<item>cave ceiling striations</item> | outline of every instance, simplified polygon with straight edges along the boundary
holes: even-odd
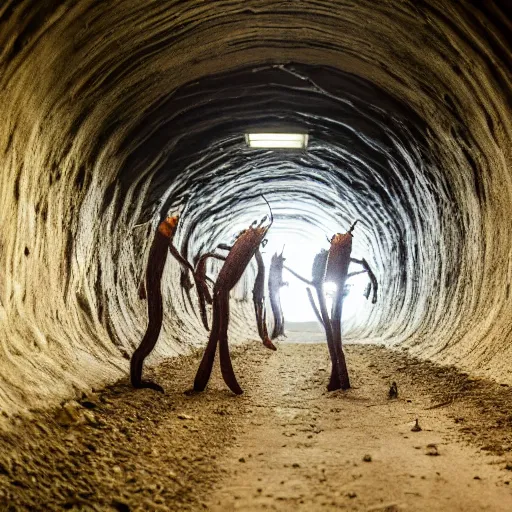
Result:
[[[3,170],[0,177],[0,408],[8,415],[125,374],[127,360],[145,330],[145,306],[137,294],[151,237],[159,219],[176,210],[183,214],[176,244],[191,261],[268,212],[261,194],[271,203],[276,218],[269,237],[297,237],[326,248],[325,235],[345,231],[355,219],[362,219],[354,234],[354,255],[369,259],[380,281],[380,301],[348,326],[346,335],[408,346],[415,354],[448,362],[512,383],[511,255],[512,127],[511,18],[506,2],[402,1],[154,1],[119,0],[110,2],[5,0],[0,8],[0,158]],[[153,361],[207,341],[200,321],[180,290],[180,268],[168,263],[164,286],[166,321]],[[309,132],[308,151],[253,150],[245,146],[244,132],[280,126]],[[232,340],[254,335],[252,304],[239,300],[233,314]],[[241,300],[252,288],[250,271],[242,280],[234,297]]]

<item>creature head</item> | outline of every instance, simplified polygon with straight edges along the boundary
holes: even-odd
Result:
[[[329,241],[332,244],[339,244],[345,241],[349,238],[353,237],[352,233],[359,219],[357,219],[352,225],[349,230],[345,234],[339,233],[334,234]]]
[[[315,283],[320,283],[323,279],[325,273],[326,263],[327,263],[328,251],[324,249],[320,249],[322,250],[317,254],[315,256],[312,267],[312,281]]]
[[[325,270],[324,282],[331,281],[339,285],[340,284],[339,280],[346,278],[350,261],[350,257],[352,246],[352,234],[350,229],[346,234],[336,233],[331,240],[331,245],[328,254]]]
[[[282,268],[285,260],[287,260],[283,257],[283,253],[279,254],[275,253],[271,258],[271,266],[277,268]]]
[[[338,233],[334,234],[330,240],[331,245],[337,245],[342,243],[348,239],[351,239],[353,236],[351,232],[349,230],[349,232],[342,234],[343,233]]]
[[[255,219],[249,227],[241,231],[233,237],[231,244],[233,244],[242,237],[247,239],[247,237],[255,237],[260,239],[260,242],[264,248],[267,242],[264,238],[268,230],[273,223],[273,219],[272,212],[269,204],[270,214],[270,223],[264,225],[269,219],[268,215],[263,216],[263,217],[259,223]],[[268,203],[264,197],[262,196],[265,201],[268,206]]]
[[[244,234],[247,230],[247,229],[243,229],[237,234],[233,236],[232,243],[233,243]],[[252,227],[251,225],[251,228],[248,229],[251,229]]]
[[[162,221],[158,227],[158,230],[160,233],[168,238],[172,238],[174,234],[179,221],[179,214],[171,217],[167,217],[164,221]]]

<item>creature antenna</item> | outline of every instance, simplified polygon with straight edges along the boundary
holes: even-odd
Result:
[[[350,228],[348,232],[348,233],[352,233],[353,229],[354,231],[355,226],[357,223],[358,221],[359,223],[359,219],[357,219],[357,221],[356,219]]]
[[[273,213],[271,207],[269,203],[266,199],[262,193],[261,196],[265,202],[266,202],[270,212],[270,223],[269,228],[272,225],[273,221]]]

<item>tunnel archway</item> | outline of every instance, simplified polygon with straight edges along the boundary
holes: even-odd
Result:
[[[191,2],[152,2],[142,7],[130,0],[108,5],[91,1],[34,3],[12,0],[2,8],[1,105],[5,114],[0,130],[2,157],[0,322],[2,359],[0,403],[7,416],[126,373],[128,357],[144,331],[144,305],[136,296],[151,236],[160,217],[180,207],[184,221],[176,242],[189,259],[248,225],[261,211],[261,192],[276,209],[275,237],[307,233],[313,246],[335,231],[344,231],[356,217],[362,219],[353,250],[368,257],[375,266],[381,289],[380,303],[350,325],[349,333],[411,348],[415,354],[455,363],[510,382],[509,343],[512,326],[508,312],[510,288],[510,65],[510,21],[501,2],[375,4],[371,2],[300,2],[276,6],[262,2],[217,2],[204,5]],[[165,282],[167,319],[156,356],[182,353],[206,336],[179,290],[179,268],[169,264]],[[308,129],[312,143],[305,154],[246,149],[242,134],[250,127],[283,123]],[[241,340],[251,328],[251,305],[240,301],[234,317],[234,337]],[[250,275],[236,292],[239,299],[250,289]]]

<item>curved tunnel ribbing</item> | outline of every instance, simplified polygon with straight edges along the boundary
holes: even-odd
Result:
[[[167,213],[179,210],[183,218],[175,243],[191,262],[268,212],[261,194],[271,203],[276,221],[268,237],[296,236],[319,249],[326,246],[325,235],[345,231],[356,218],[362,219],[354,234],[354,256],[367,258],[379,278],[380,302],[346,325],[346,335],[410,347],[415,354],[455,363],[510,383],[512,370],[510,302],[511,178],[511,22],[500,2],[369,2],[304,1],[277,4],[260,0],[196,2],[118,0],[110,3],[49,1],[37,6],[26,0],[10,0],[0,10],[1,74],[0,175],[0,407],[8,415],[122,375],[145,329],[145,305],[137,294],[154,228]],[[164,279],[166,321],[155,356],[180,353],[207,340],[198,316],[181,291],[179,265],[168,262]],[[279,126],[308,131],[311,144],[306,152],[253,151],[246,146],[243,134],[250,129]],[[252,305],[242,299],[250,297],[252,275],[249,271],[234,292],[232,336],[237,341],[255,333]]]

